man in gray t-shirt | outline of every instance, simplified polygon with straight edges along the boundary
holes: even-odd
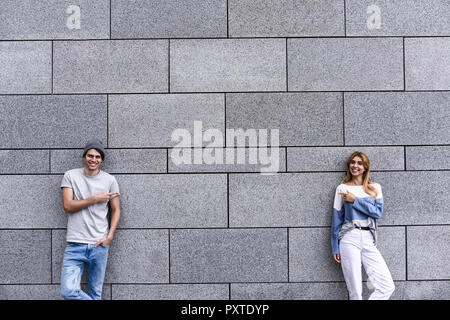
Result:
[[[61,277],[61,293],[64,299],[101,299],[102,289],[106,268],[109,246],[114,236],[120,217],[119,187],[116,179],[111,175],[99,169],[105,157],[103,145],[98,139],[88,141],[84,151],[83,158],[85,163],[84,168],[71,169],[65,173],[61,183],[63,206],[68,215],[67,235],[66,239],[67,243],[64,255]],[[80,283],[85,263],[88,268],[88,292],[86,293],[80,289]],[[111,207],[111,225],[109,228],[107,216],[109,203]]]

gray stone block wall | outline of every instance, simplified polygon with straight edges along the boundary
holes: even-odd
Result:
[[[61,202],[60,182],[64,171],[82,166],[82,149],[89,138],[97,137],[105,143],[107,158],[102,169],[115,175],[121,188],[122,219],[111,247],[102,298],[108,299],[349,299],[340,266],[331,259],[329,234],[335,188],[344,177],[347,157],[355,150],[365,151],[370,157],[373,180],[382,184],[385,208],[380,227],[378,246],[390,269],[397,288],[391,299],[450,299],[450,277],[448,254],[450,235],[450,21],[450,3],[445,0],[325,0],[321,1],[229,0],[143,0],[130,2],[123,0],[3,0],[0,13],[0,299],[60,299],[60,275],[67,221]],[[215,141],[219,158],[240,150],[248,161],[258,143],[249,139],[245,148],[237,148],[225,133],[225,129],[279,129],[279,144],[268,150],[279,155],[279,165],[272,175],[260,175],[261,163],[206,163],[177,165],[171,160],[177,152],[195,157],[193,146],[196,130],[193,122],[201,122],[203,134],[211,129],[224,135]],[[190,133],[194,140],[177,145],[170,138],[176,128]],[[210,141],[206,138],[195,141],[207,152]],[[367,285],[363,285],[365,299],[371,293]]]

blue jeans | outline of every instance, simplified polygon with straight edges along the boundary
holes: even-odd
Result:
[[[109,247],[101,245],[94,249],[94,244],[90,244],[67,242],[63,262],[61,274],[61,293],[63,298],[69,300],[100,300],[101,298],[104,279],[108,255]],[[87,295],[80,287],[81,277],[84,270],[85,263],[87,264],[88,270],[88,290]]]

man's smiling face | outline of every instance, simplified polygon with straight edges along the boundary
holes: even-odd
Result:
[[[85,164],[85,168],[88,170],[93,171],[98,170],[100,166],[103,160],[102,161],[101,153],[99,152],[95,149],[89,149],[86,153],[86,154],[84,158]]]

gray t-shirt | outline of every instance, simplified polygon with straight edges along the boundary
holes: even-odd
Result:
[[[67,235],[66,240],[70,242],[94,244],[108,235],[109,229],[107,216],[108,210],[108,202],[105,203],[95,203],[80,211],[72,213],[68,213]],[[61,188],[65,187],[72,188],[74,193],[74,200],[82,200],[90,197],[102,192],[119,192],[119,187],[115,178],[111,175],[101,170],[96,176],[87,176],[84,172],[84,168],[78,168],[66,171],[61,183]],[[111,199],[116,197],[112,195]]]

